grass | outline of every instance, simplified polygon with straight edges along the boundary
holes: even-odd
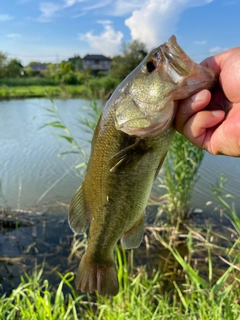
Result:
[[[58,97],[66,99],[74,97],[89,98],[89,91],[94,92],[94,96],[102,99],[108,98],[109,96],[117,86],[121,82],[117,79],[108,76],[98,77],[88,79],[82,84],[77,84],[73,85],[61,83],[53,79],[43,78],[28,78],[20,79],[22,78],[10,79],[0,79],[0,99],[8,99],[42,97]]]
[[[73,278],[73,273],[67,273],[62,279],[56,291],[56,292],[51,291],[48,281],[41,279],[42,271],[41,269],[38,273],[36,272],[30,277],[26,275],[22,277],[20,285],[15,289],[9,297],[3,296],[0,300],[0,319],[8,320],[17,319],[78,319],[77,316],[76,304],[81,299],[81,295],[77,297],[70,283]],[[71,293],[63,295],[63,287],[64,285],[70,288]]]
[[[23,98],[46,97],[57,97],[64,98],[79,97],[86,98],[88,94],[88,87],[84,86],[85,85],[80,86],[74,85],[51,85],[37,86],[32,85],[28,86],[0,86],[0,99],[14,99]]]
[[[198,271],[191,267],[181,256],[177,248],[170,245],[159,234],[159,241],[171,252],[182,267],[185,276],[182,285],[173,280],[174,288],[169,291],[162,292],[162,284],[166,275],[161,270],[155,271],[151,277],[144,267],[134,270],[133,261],[134,251],[129,251],[128,260],[126,251],[116,248],[116,259],[118,266],[118,276],[120,284],[120,291],[118,295],[110,298],[93,295],[76,294],[73,283],[74,277],[71,272],[61,277],[57,290],[52,290],[48,282],[42,278],[42,270],[34,272],[32,276],[25,275],[17,288],[13,290],[10,296],[4,296],[0,298],[0,319],[88,319],[123,320],[127,319],[136,320],[181,319],[185,317],[192,320],[203,319],[217,320],[226,319],[233,320],[240,319],[240,306],[239,301],[240,293],[239,278],[234,265],[229,266],[222,274],[214,284],[209,280],[199,276]],[[212,275],[213,269],[209,253],[208,275]],[[235,261],[236,267],[240,262],[239,255]],[[229,275],[233,275],[233,280],[229,282]]]
[[[240,240],[240,220],[237,216],[233,205],[227,204],[226,200],[230,197],[221,193],[225,181],[221,178],[219,184],[214,189],[219,205],[219,210],[223,210],[227,218],[232,224],[232,240],[227,242],[226,247],[217,247],[217,243],[211,240],[214,234],[209,228],[206,232],[190,229],[182,242],[187,249],[183,255],[179,241],[182,234],[172,227],[172,231],[175,241],[170,237],[166,237],[166,233],[153,226],[151,232],[145,232],[146,257],[148,256],[146,242],[152,247],[154,243],[159,245],[159,256],[164,249],[173,257],[175,262],[165,255],[165,266],[148,270],[146,266],[135,267],[134,256],[139,249],[125,251],[120,247],[116,247],[115,254],[115,260],[118,266],[118,277],[120,285],[120,290],[118,295],[114,297],[101,297],[97,293],[92,295],[77,293],[74,288],[74,274],[69,272],[64,275],[59,275],[59,284],[56,289],[52,288],[48,281],[43,278],[43,269],[36,271],[30,276],[26,274],[22,276],[20,285],[13,290],[11,294],[0,298],[0,319],[60,319],[72,319],[123,320],[128,319],[135,320],[182,319],[186,317],[190,320],[208,319],[213,320],[240,320]],[[69,257],[69,264],[76,256],[79,260],[86,248],[86,237],[82,240],[74,239]],[[214,254],[219,259],[225,262],[225,266],[216,278],[217,268],[214,262]],[[204,250],[204,272],[201,273],[203,265],[195,263],[194,253],[198,254]],[[164,286],[165,281],[171,279],[172,286]]]
[[[167,214],[168,221],[170,224],[174,224],[179,221],[183,221],[188,214],[190,209],[191,195],[194,185],[198,178],[197,173],[204,156],[204,151],[191,144],[183,135],[176,133],[163,165],[163,175],[158,177],[158,188],[164,189],[164,193],[161,197],[161,201],[159,209]]]
[[[146,227],[144,239],[146,257],[150,260],[154,257],[146,251],[157,243],[160,261],[163,250],[167,250],[164,265],[150,269],[145,266],[136,266],[134,262],[134,256],[140,249],[125,251],[120,247],[116,247],[115,254],[115,260],[118,266],[118,277],[120,285],[119,295],[110,298],[98,296],[97,294],[89,295],[76,292],[74,288],[74,273],[68,272],[64,275],[59,275],[59,284],[56,288],[52,288],[49,282],[43,277],[43,269],[34,272],[30,276],[26,274],[21,277],[21,283],[14,289],[10,295],[0,297],[0,320],[25,319],[86,319],[123,320],[128,319],[135,320],[182,319],[186,317],[190,320],[208,319],[213,320],[240,320],[240,257],[239,253],[240,247],[240,220],[237,216],[233,205],[228,204],[229,195],[223,195],[224,178],[221,178],[218,185],[213,189],[219,204],[219,208],[231,223],[233,228],[229,232],[233,235],[224,247],[217,246],[217,242],[210,239],[217,236],[210,229],[198,231],[190,228],[184,239],[182,233],[171,226],[172,236],[168,236],[164,230],[160,230],[157,226],[153,226],[150,233]],[[69,259],[69,263],[76,257],[80,259],[86,247],[86,237],[81,241],[74,238]],[[226,264],[218,276],[214,255]],[[194,254],[203,251],[204,263],[195,263],[196,258]],[[172,285],[165,286],[166,281],[171,281]],[[182,251],[182,245],[186,247]],[[168,258],[170,254],[173,259]]]
[[[0,87],[3,86],[14,87],[19,86],[23,87],[24,86],[50,86],[55,85],[55,86],[60,84],[60,81],[57,81],[53,79],[41,77],[35,77],[37,76],[33,77],[29,77],[7,78],[0,78]]]

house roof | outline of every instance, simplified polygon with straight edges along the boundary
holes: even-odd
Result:
[[[35,63],[37,64],[30,64],[29,67],[34,71],[44,71],[48,69],[48,68],[47,64]]]
[[[111,61],[111,59],[103,55],[93,54],[88,54],[82,59],[85,60],[100,60],[104,61],[103,60],[107,61]]]

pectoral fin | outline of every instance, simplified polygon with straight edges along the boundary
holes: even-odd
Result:
[[[70,206],[70,208],[68,218],[69,224],[74,233],[80,234],[85,232],[87,228],[90,221],[90,216],[87,212],[86,206],[85,203],[83,190],[84,186],[84,181],[77,191],[72,199]]]
[[[145,146],[144,140],[138,139],[137,140],[137,141],[129,146],[123,149],[113,156],[110,160],[111,172],[123,172],[137,168],[137,167],[143,156],[147,151],[146,147]]]
[[[132,228],[122,235],[121,242],[122,244],[125,249],[130,249],[139,247],[140,244],[142,240],[144,231],[144,217],[141,217],[135,224]]]

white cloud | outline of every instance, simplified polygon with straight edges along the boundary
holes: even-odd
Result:
[[[114,9],[110,11],[113,15],[120,16],[131,13],[132,12],[135,10],[143,8],[147,1],[143,0],[131,0],[133,1],[127,0],[116,0],[114,3]]]
[[[119,47],[121,43],[123,37],[123,33],[119,31],[115,31],[112,26],[108,23],[109,24],[105,23],[103,25],[104,29],[102,33],[99,35],[95,35],[91,32],[87,32],[86,34],[80,34],[79,36],[79,40],[86,41],[92,50],[96,53],[100,53],[104,54],[108,56],[112,56],[118,53],[119,51]]]
[[[17,39],[21,38],[23,36],[21,34],[15,33],[9,33],[11,34],[7,34],[7,37],[14,40]]]
[[[129,18],[125,20],[126,27],[129,27],[131,33],[132,39],[136,39],[140,40],[145,43],[148,49],[151,49],[164,42],[166,39],[168,37],[175,33],[177,24],[180,18],[181,13],[188,7],[204,5],[213,1],[214,0],[147,0],[141,2],[141,8],[134,10]]]
[[[73,18],[73,19],[81,17],[85,15],[87,13],[84,12],[80,12],[82,13],[77,13],[72,16],[71,18]]]
[[[223,49],[221,47],[217,46],[215,47],[214,47],[210,49],[209,48],[209,52],[212,54],[215,54],[221,52]]]
[[[75,5],[77,3],[84,2],[88,0],[64,0],[65,5],[63,6],[68,7]]]
[[[200,41],[194,41],[194,44],[199,45],[204,45],[208,42],[206,40],[202,40]]]
[[[99,20],[96,22],[103,25],[107,25],[112,24],[112,21],[110,20]]]
[[[209,49],[209,53],[213,55],[216,54],[229,50],[229,48],[227,47],[223,47],[217,46]]]
[[[98,2],[96,1],[94,1],[93,4],[91,4],[85,7],[83,7],[83,10],[89,11],[92,10],[99,9],[108,5],[111,3],[111,0],[102,0]]]
[[[79,1],[75,0],[65,0],[65,5],[68,7],[73,5]]]
[[[6,21],[14,19],[14,17],[7,14],[0,14],[0,23],[2,21]]]
[[[62,11],[67,8],[71,7],[77,3],[80,3],[88,1],[86,0],[64,0],[64,2],[63,3],[59,3],[57,4],[53,2],[46,2],[40,3],[39,10],[40,8],[41,13],[37,21],[42,22],[48,22],[53,20],[53,19],[57,14],[57,13]],[[73,16],[75,18],[84,15],[83,11],[79,14],[77,14]]]
[[[40,8],[41,14],[37,20],[41,22],[48,22],[52,20],[52,19],[59,10],[61,10],[61,8],[60,6],[55,4],[56,3],[48,2],[43,2],[45,3],[40,3]]]

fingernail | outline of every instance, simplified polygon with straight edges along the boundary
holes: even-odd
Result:
[[[201,102],[205,100],[207,93],[207,92],[208,91],[204,90],[202,91],[201,91],[195,94],[191,97],[193,103],[194,102]]]
[[[222,118],[223,117],[224,111],[220,110],[213,110],[212,113],[213,116],[218,118]]]

